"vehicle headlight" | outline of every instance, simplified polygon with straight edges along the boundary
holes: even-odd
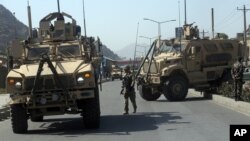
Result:
[[[83,84],[84,82],[84,78],[80,76],[80,77],[77,78],[77,83],[79,84]]]
[[[91,78],[92,76],[91,72],[85,72],[84,74],[84,78]]]
[[[8,78],[7,81],[8,86],[12,87],[13,89],[13,87],[17,89],[22,89],[22,79],[18,78]]]
[[[22,87],[21,81],[20,83],[19,81],[15,83],[15,87],[18,89],[21,89]]]

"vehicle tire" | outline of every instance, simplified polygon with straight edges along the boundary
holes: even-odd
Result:
[[[112,78],[111,78],[113,82],[114,80],[113,76]]]
[[[31,118],[30,118],[32,122],[39,122],[43,121],[43,116],[31,116]]]
[[[186,79],[181,76],[173,76],[169,78],[168,84],[166,81],[163,87],[164,96],[170,101],[182,101],[186,98],[188,91],[188,83]]]
[[[14,105],[10,105],[10,113],[11,119],[12,129],[14,133],[23,134],[21,133],[26,133],[28,128],[28,118],[26,110],[23,106],[22,104],[12,104]]]
[[[212,93],[208,91],[204,91],[203,94],[204,99],[212,99]]]
[[[82,107],[82,112],[83,120],[85,127],[85,128],[90,129],[94,129],[99,128],[100,124],[100,110],[99,93],[98,88],[96,88],[95,91],[95,98],[83,100]]]
[[[161,93],[159,92],[154,92],[153,94],[152,89],[150,86],[143,85],[139,85],[138,87],[139,93],[142,98],[147,101],[154,101],[158,99],[161,95]]]

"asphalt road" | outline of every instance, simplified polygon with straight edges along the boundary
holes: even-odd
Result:
[[[12,131],[9,118],[9,114],[3,113],[8,110],[3,108],[0,112],[4,118],[0,119],[0,141],[12,141],[16,140],[21,141],[79,141],[99,141],[97,140],[106,141],[184,141],[229,141],[229,124],[250,124],[250,117],[246,116],[242,114],[217,105],[210,101],[193,95],[183,102],[168,102],[163,96],[157,101],[151,102],[147,102],[141,99],[140,95],[137,95],[138,112],[136,114],[122,115],[123,109],[123,97],[119,95],[121,85],[121,81],[107,82],[103,84],[103,90],[101,93],[101,109],[102,113],[101,120],[101,127],[97,130],[85,130],[82,125],[83,123],[80,115],[49,116],[45,118],[44,122],[29,122],[29,132],[26,134],[13,134]]]

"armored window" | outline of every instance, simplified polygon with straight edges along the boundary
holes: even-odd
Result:
[[[79,45],[70,45],[68,46],[62,46],[58,47],[58,52],[57,54],[62,56],[63,57],[76,57],[80,56],[80,49]]]
[[[41,48],[40,47],[38,48],[29,48],[28,51],[28,56],[27,54],[28,60],[36,60],[41,58],[43,54],[48,54],[49,52],[49,47],[45,47]]]
[[[207,52],[216,52],[218,49],[216,45],[217,44],[211,43],[206,43],[208,44],[203,44],[203,45]]]
[[[232,43],[220,43],[220,47],[221,46],[223,50],[233,50],[233,46]]]

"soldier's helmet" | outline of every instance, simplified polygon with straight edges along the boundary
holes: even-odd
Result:
[[[243,61],[243,57],[238,57],[238,61],[240,62]]]
[[[124,69],[125,72],[129,72],[130,70],[130,66],[128,64]]]

